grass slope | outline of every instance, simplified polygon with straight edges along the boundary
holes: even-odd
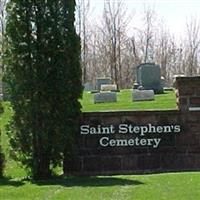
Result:
[[[6,178],[0,180],[0,199],[5,200],[95,200],[169,200],[200,200],[200,172],[154,174],[150,175],[135,175],[100,177],[75,177],[59,178],[52,180],[35,182],[31,180],[26,179],[27,175],[25,171],[15,162],[9,158],[8,151],[9,153],[8,139],[5,134],[5,126],[11,117],[12,111],[8,103],[4,103],[5,113],[0,116],[0,125],[2,132],[2,143],[4,151],[6,154],[7,160],[5,174]],[[162,101],[166,101],[167,98],[170,102],[174,99],[173,94],[168,94],[155,96]],[[98,110],[98,105],[94,105],[95,107],[91,108],[89,102],[87,107],[84,103],[87,103],[87,99],[83,98],[83,110],[92,111],[92,109]],[[122,91],[120,98],[126,100],[125,96],[130,94]],[[146,102],[142,102],[140,109],[144,108]],[[109,104],[109,110],[114,108]],[[119,105],[115,107],[119,110]],[[164,110],[164,104],[161,103]],[[133,109],[131,105],[129,109]],[[120,104],[124,104],[125,103],[120,102]],[[173,107],[172,104],[169,108]],[[83,95],[89,95],[88,93]]]
[[[93,99],[93,94],[84,91],[83,98],[81,101],[82,107],[82,111],[85,112],[101,111],[122,110],[157,110],[162,109],[160,110],[169,109],[176,109],[176,100],[175,93],[172,91],[168,91],[163,94],[155,95],[155,100],[153,101],[144,101],[132,102],[131,91],[132,90],[122,90],[121,92],[117,93],[117,102],[113,103],[106,103],[94,104]]]

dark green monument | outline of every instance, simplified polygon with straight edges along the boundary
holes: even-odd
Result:
[[[156,94],[163,93],[163,87],[161,83],[161,73],[160,66],[155,64],[156,63],[143,63],[145,64],[140,64],[137,68],[137,81],[138,85],[143,87],[143,89],[148,90],[154,90],[154,91]]]

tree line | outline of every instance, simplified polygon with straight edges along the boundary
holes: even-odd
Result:
[[[180,74],[189,76],[193,76],[200,73],[200,56],[199,52],[200,48],[200,20],[192,16],[188,21],[185,22],[185,33],[179,38],[175,37],[167,28],[165,23],[163,22],[152,8],[144,5],[144,9],[141,16],[142,20],[142,26],[137,28],[134,24],[134,14],[129,14],[124,1],[104,1],[104,6],[101,19],[98,18],[98,23],[91,19],[90,15],[92,11],[89,0],[77,0],[77,29],[82,41],[82,60],[83,82],[90,82],[94,84],[97,77],[110,77],[113,82],[117,84],[119,88],[125,88],[132,87],[136,74],[136,68],[140,63],[153,62],[160,65],[162,75],[165,79],[168,86],[172,84],[174,75]],[[131,28],[132,31],[127,30]]]
[[[164,21],[163,22],[152,8],[144,5],[144,9],[141,18],[142,27],[135,26],[134,21],[134,13],[129,14],[124,0],[114,1],[104,1],[104,7],[101,15],[102,17],[97,22],[91,19],[92,8],[91,8],[89,0],[76,0],[76,29],[81,39],[81,54],[82,78],[83,83],[90,82],[94,84],[97,77],[110,77],[113,82],[117,84],[119,88],[123,88],[132,87],[136,75],[135,71],[138,64],[146,62],[154,62],[160,65],[162,76],[165,78],[167,85],[171,85],[173,81],[173,76],[177,74],[182,74],[190,76],[198,75],[200,72],[200,61],[199,57],[200,41],[200,22],[198,18],[192,17],[187,21],[185,23],[185,32],[179,38],[169,31]],[[5,15],[6,17],[5,5],[7,0],[1,0],[0,5],[0,42],[1,46],[0,51],[2,52],[3,37],[2,36],[5,30]]]

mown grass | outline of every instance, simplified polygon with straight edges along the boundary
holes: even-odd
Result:
[[[54,179],[45,181],[34,181],[30,179],[27,179],[26,171],[18,164],[10,158],[8,153],[9,151],[8,139],[5,133],[5,126],[12,114],[12,110],[9,105],[9,103],[4,103],[5,113],[0,116],[0,127],[2,131],[2,144],[7,160],[4,179],[0,179],[0,199],[5,200],[95,200],[170,200],[200,200],[200,172],[170,173],[143,175],[106,176],[96,177],[58,177]],[[90,106],[84,105],[88,100],[83,98],[83,110],[91,111]],[[158,98],[163,101],[167,99],[168,93],[163,96],[163,97],[159,95]],[[128,93],[120,93],[123,100],[123,95],[128,95]],[[145,102],[142,102],[142,109],[144,107]],[[109,110],[113,109],[109,103]],[[172,96],[170,101],[175,98]]]
[[[0,180],[0,196],[2,200],[73,200],[142,200],[200,200],[200,173],[173,173],[146,175],[113,176],[109,177],[87,177],[83,178],[77,177],[71,177],[64,179],[58,179],[46,181],[39,181],[35,182],[17,179],[4,180]]]
[[[172,109],[176,109],[176,99],[174,91],[167,91],[166,90],[164,94],[155,95],[155,100],[153,101],[144,101],[132,102],[132,96],[131,98],[132,93],[131,90],[122,90],[121,92],[117,93],[117,102],[113,103],[104,103],[94,104],[93,96],[94,95],[89,92],[84,92],[83,97],[81,101],[82,105],[82,111],[85,112],[103,111],[122,110],[157,110]]]

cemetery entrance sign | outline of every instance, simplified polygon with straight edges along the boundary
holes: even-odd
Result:
[[[200,83],[200,77],[178,77],[176,81],[176,92],[178,109],[174,110],[140,111],[87,112],[83,113],[80,122],[80,129],[76,136],[77,144],[76,158],[65,164],[66,175],[101,175],[128,174],[154,172],[200,170],[200,91],[199,87]]]
[[[85,125],[81,125],[80,128],[80,134],[89,136],[94,135],[101,135],[101,138],[99,140],[99,145],[102,147],[147,147],[158,148],[158,146],[162,143],[162,139],[165,138],[165,140],[167,139],[170,134],[170,136],[174,136],[174,134],[179,134],[181,131],[181,126],[176,124],[177,125],[153,125],[149,123],[150,124],[144,125],[127,124],[111,125],[104,126],[100,125],[95,126]],[[128,138],[120,138],[120,135],[126,135],[124,134],[128,135]],[[119,138],[115,138],[115,135],[119,135]]]

